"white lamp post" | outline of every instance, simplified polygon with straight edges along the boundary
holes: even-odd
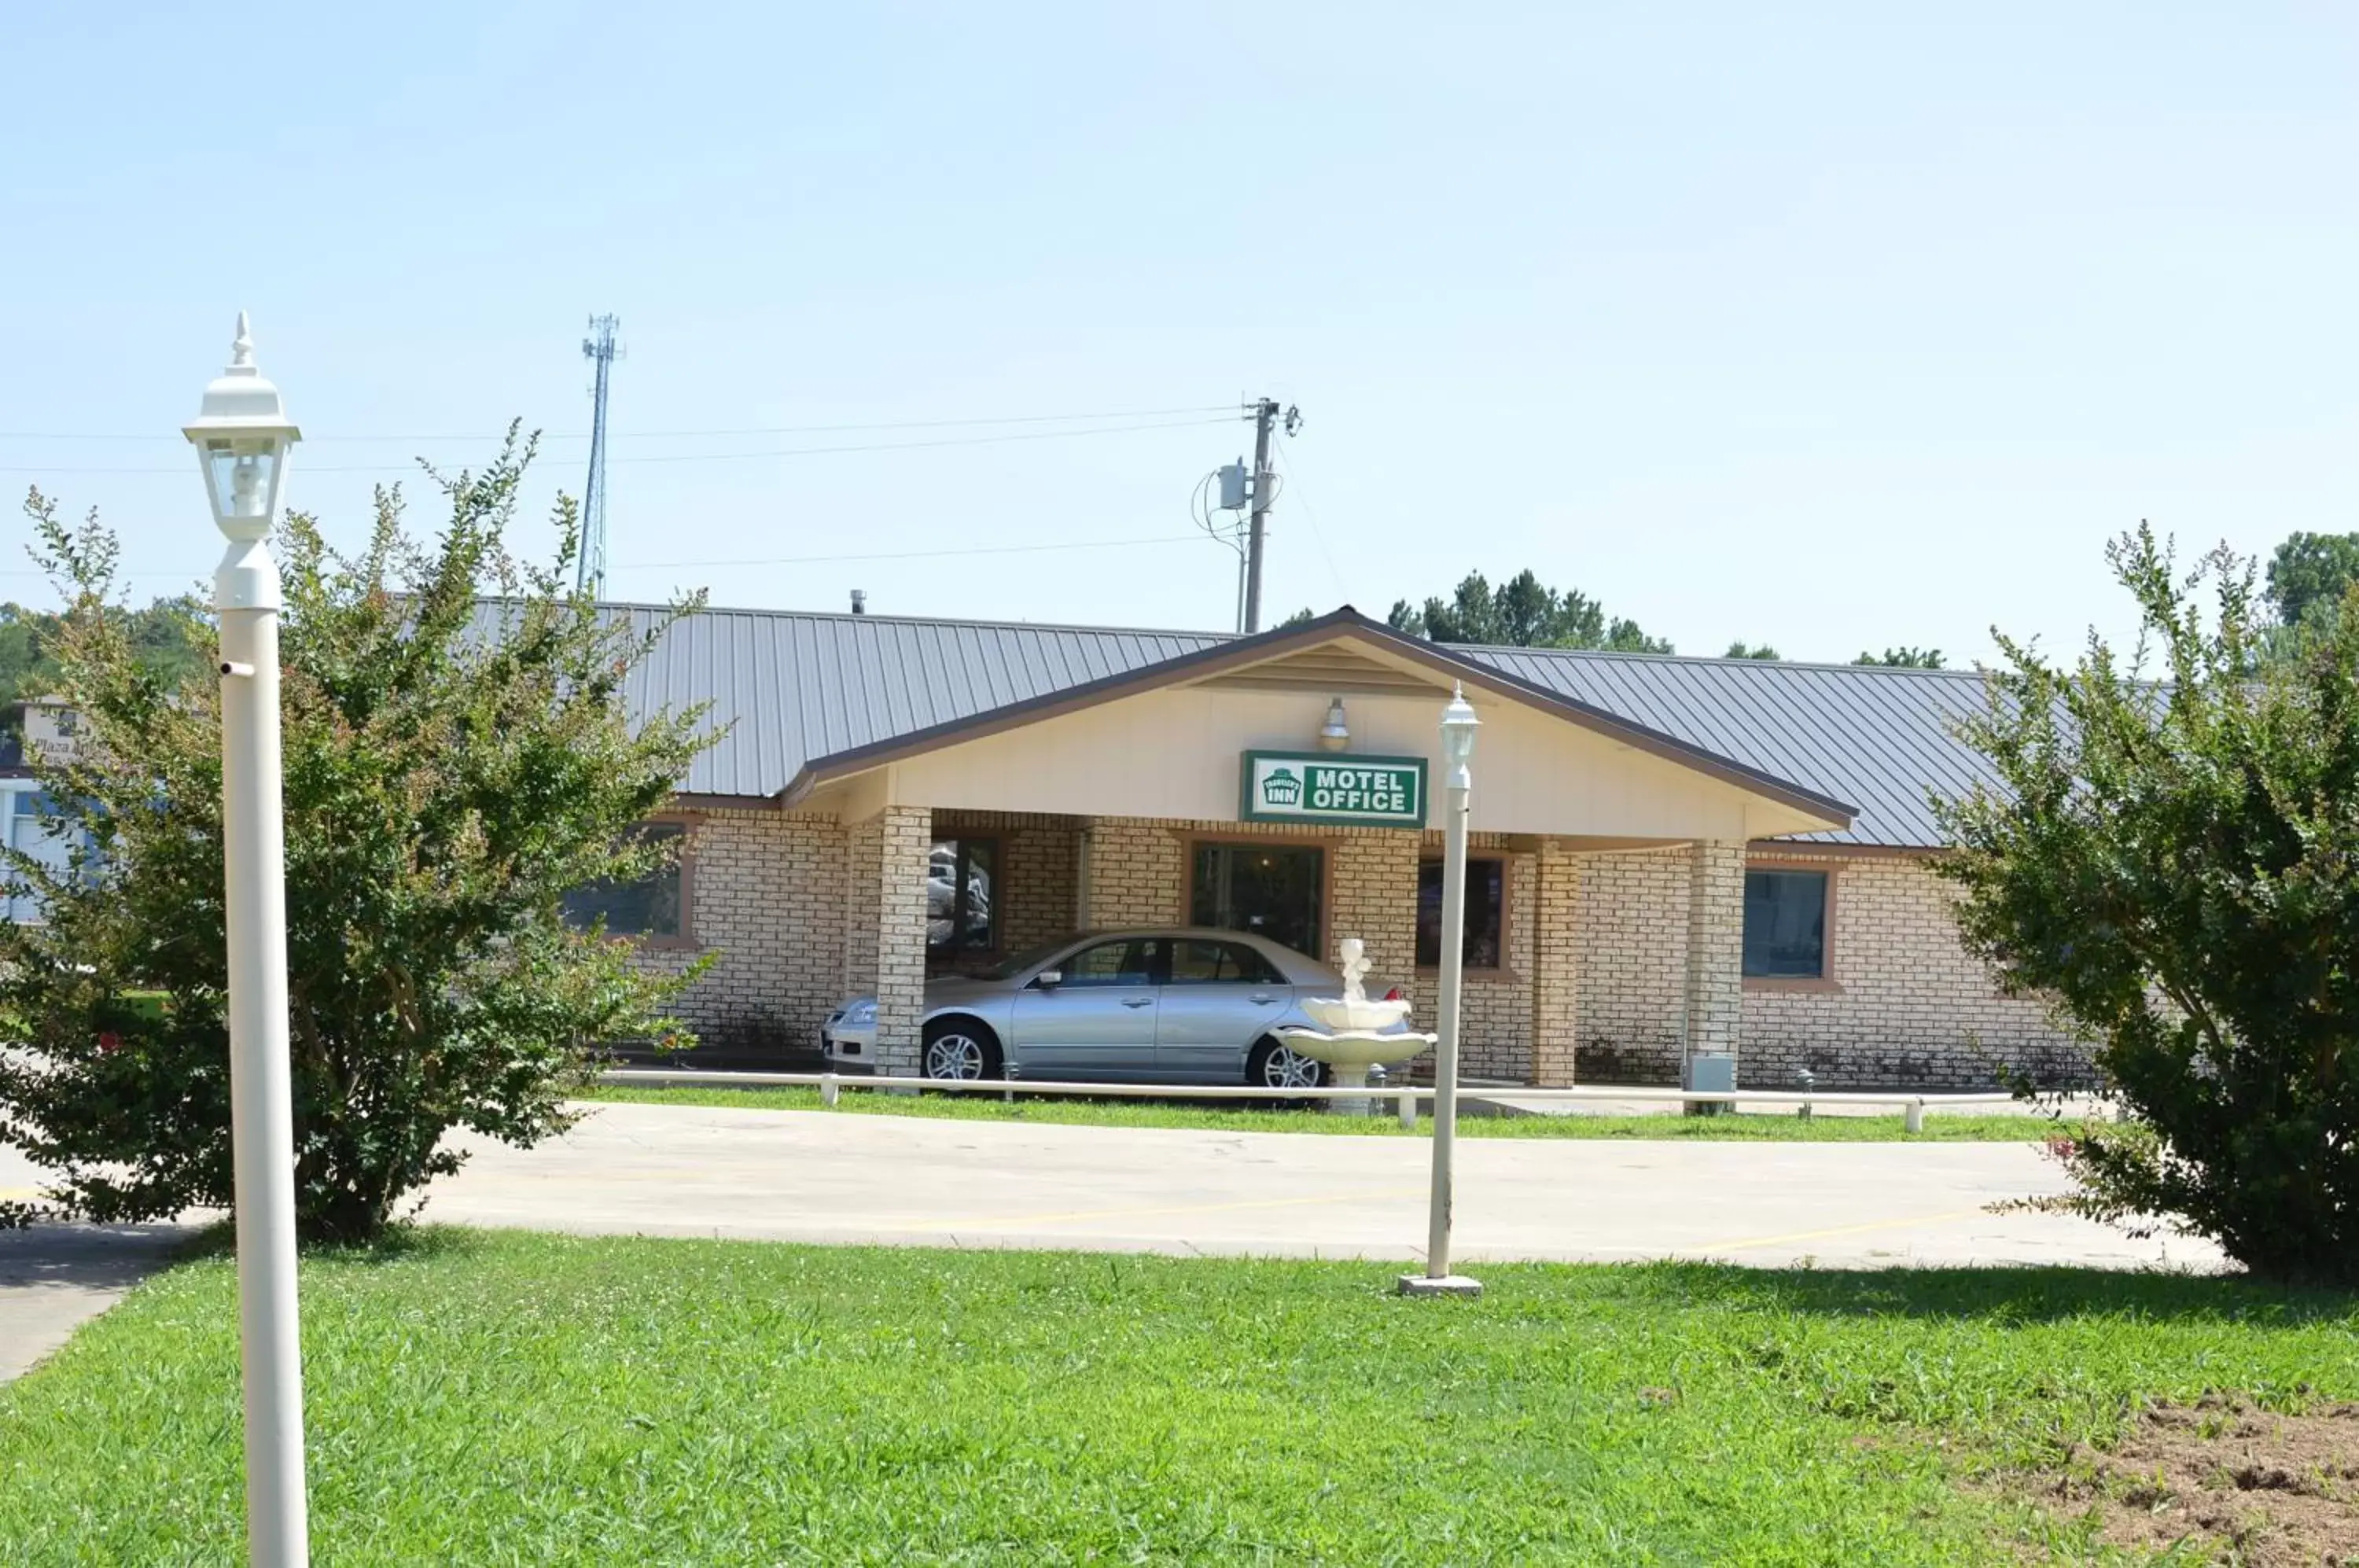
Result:
[[[246,316],[241,311],[231,365],[205,390],[199,416],[183,431],[197,449],[215,522],[230,542],[214,577],[220,643],[225,890],[235,1216],[244,1388],[249,1560],[256,1568],[300,1568],[308,1560],[298,1302],[287,970],[277,620],[282,597],[267,540],[299,430],[283,411],[277,389],[255,367]]]
[[[1397,1285],[1402,1295],[1480,1296],[1480,1281],[1452,1273],[1451,1263],[1452,1182],[1472,759],[1479,722],[1461,685],[1445,709],[1440,724],[1445,775],[1444,852],[1437,1030],[1431,1188],[1426,1272],[1401,1276]]]

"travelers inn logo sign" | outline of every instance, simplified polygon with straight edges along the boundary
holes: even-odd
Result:
[[[1243,754],[1242,821],[1337,823],[1422,828],[1426,821],[1426,761],[1422,758],[1249,751]]]

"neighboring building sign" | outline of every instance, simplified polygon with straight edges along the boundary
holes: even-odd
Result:
[[[1242,821],[1321,822],[1422,828],[1426,821],[1426,761],[1422,758],[1353,756],[1345,754],[1249,751],[1243,754]]]

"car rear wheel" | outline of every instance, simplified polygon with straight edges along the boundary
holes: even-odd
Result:
[[[971,1081],[997,1079],[1004,1075],[1001,1046],[989,1029],[970,1019],[953,1018],[940,1020],[926,1027],[921,1051],[921,1073],[926,1079]]]
[[[1299,1088],[1326,1086],[1330,1080],[1328,1065],[1298,1052],[1281,1041],[1266,1038],[1258,1042],[1247,1059],[1246,1082],[1249,1086],[1266,1088]]]

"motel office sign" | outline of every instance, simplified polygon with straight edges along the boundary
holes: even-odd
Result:
[[[1422,828],[1426,822],[1426,762],[1424,758],[1257,751],[1243,753],[1241,820],[1252,822],[1298,822]]]

